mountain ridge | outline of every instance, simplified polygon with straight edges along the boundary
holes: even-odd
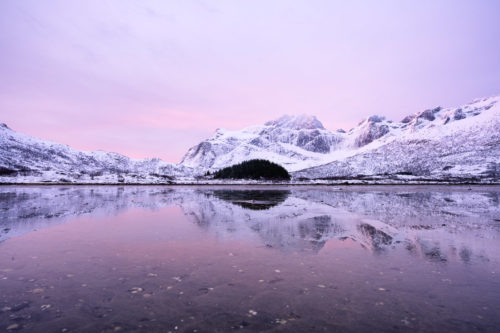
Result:
[[[265,159],[283,166],[290,172],[295,181],[330,181],[342,179],[351,179],[365,181],[400,181],[413,180],[487,182],[500,182],[500,95],[476,100],[460,107],[427,109],[405,117],[399,123],[389,120],[383,116],[373,115],[365,118],[355,127],[347,131],[340,130],[328,131],[315,116],[305,114],[296,116],[285,115],[260,125],[250,126],[236,132],[218,128],[213,136],[190,148],[179,164],[165,162],[159,159],[132,159],[120,154],[101,151],[86,152],[77,150],[63,144],[47,141],[16,132],[4,124],[0,124],[0,183],[41,183],[46,182],[81,183],[166,183],[211,181],[202,177],[207,171],[213,171],[251,159]]]
[[[500,95],[488,98],[478,99],[473,102],[460,107],[452,108],[437,107],[421,111],[404,117],[400,122],[391,121],[380,115],[373,115],[365,118],[355,127],[346,132],[342,130],[330,131],[324,128],[319,120],[312,116],[308,117],[317,121],[319,125],[299,127],[295,126],[285,126],[289,123],[298,124],[303,116],[290,116],[286,115],[262,125],[250,126],[238,131],[230,131],[220,130],[213,136],[190,148],[180,163],[189,167],[215,170],[236,163],[255,158],[266,158],[273,162],[283,165],[288,171],[293,172],[341,160],[373,148],[395,137],[403,137],[411,133],[420,132],[424,133],[430,128],[437,126],[454,127],[453,123],[474,117],[497,105],[495,114],[498,115],[498,103]]]
[[[157,158],[143,159],[135,159],[113,152],[106,152],[101,150],[91,151],[81,151],[64,144],[41,139],[17,132],[3,123],[0,126],[0,182],[9,183],[14,182],[31,183],[58,182],[62,183],[81,182],[85,183],[100,182],[121,183],[130,182],[134,183],[164,181],[181,176],[185,173],[185,168],[179,165],[165,162]]]

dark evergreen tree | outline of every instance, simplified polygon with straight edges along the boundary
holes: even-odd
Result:
[[[254,159],[221,169],[214,173],[214,179],[249,179],[260,180],[258,179],[267,180],[290,180],[290,176],[287,170],[278,164],[262,159]]]

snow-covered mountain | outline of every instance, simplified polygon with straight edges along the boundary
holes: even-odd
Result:
[[[0,124],[0,182],[9,183],[71,182],[86,183],[167,183],[174,179],[190,174],[190,170],[184,166],[165,162],[159,159],[134,159],[115,153],[100,151],[80,151],[63,144],[56,143],[36,138],[13,131],[5,124]]]
[[[478,100],[458,108],[433,108],[406,117],[399,122],[394,122],[382,116],[370,116],[348,131],[338,130],[334,132],[325,129],[319,120],[312,116],[285,116],[260,126],[251,126],[239,131],[217,130],[214,136],[189,149],[180,164],[191,167],[214,170],[254,158],[264,158],[280,164],[293,173],[294,179],[312,179],[405,180],[497,182],[500,178],[500,96]]]
[[[56,182],[97,183],[130,183],[215,182],[209,178],[201,177],[204,173],[255,158],[267,159],[283,166],[292,173],[294,182],[413,182],[451,182],[500,183],[500,96],[477,100],[464,106],[453,108],[436,107],[406,117],[399,122],[394,122],[382,116],[370,116],[347,132],[341,130],[331,131],[326,129],[316,117],[307,115],[293,116],[286,115],[262,125],[248,127],[238,131],[218,129],[214,136],[189,149],[180,164],[167,163],[158,159],[135,160],[119,154],[100,151],[88,152],[76,150],[66,145],[50,142],[12,131],[6,124],[0,124],[0,183],[33,183]]]
[[[353,131],[356,137],[356,142],[360,142],[360,138],[370,138],[370,133],[380,134],[381,127],[386,125],[385,134],[358,149],[347,157],[319,166],[299,171],[293,174],[296,179],[336,179],[385,180],[466,182],[498,183],[500,179],[500,102],[500,96],[478,100],[461,107],[444,109],[439,107],[406,117],[399,123],[393,123],[383,120],[375,122],[369,118]],[[372,128],[365,132],[363,128]]]
[[[327,131],[316,117],[304,115],[294,117],[286,115],[276,120],[270,121],[261,126],[251,126],[239,131],[230,131],[222,129],[218,129],[213,137],[202,142],[196,146],[190,148],[180,163],[190,167],[214,170],[247,160],[257,158],[262,158],[270,160],[283,166],[290,171],[294,171],[308,167],[326,163],[333,158],[330,152],[338,150],[343,138],[342,133]]]

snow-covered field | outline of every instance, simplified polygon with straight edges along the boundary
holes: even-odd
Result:
[[[180,164],[168,163],[158,159],[135,160],[119,154],[100,151],[88,152],[76,150],[66,145],[50,142],[13,131],[5,124],[0,124],[0,183],[163,184],[217,184],[229,182],[214,180],[204,176],[207,171],[212,172],[221,168],[255,158],[266,159],[284,166],[292,175],[292,184],[365,183],[395,184],[424,183],[500,183],[500,96],[477,100],[464,106],[452,108],[433,108],[406,117],[397,123],[380,116],[370,116],[349,131],[325,129],[319,120],[312,116],[284,116],[260,126],[251,126],[239,131],[218,129],[214,136],[189,149]],[[258,181],[229,181],[234,184],[263,183]]]

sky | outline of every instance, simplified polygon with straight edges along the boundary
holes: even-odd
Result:
[[[440,105],[445,107],[465,104],[476,98],[500,95],[500,1],[425,0],[417,1],[393,0],[336,1],[332,0],[225,0],[169,0],[84,0],[1,0],[0,5],[0,120],[16,131],[69,145],[77,149],[114,151],[134,158],[158,157],[171,162],[179,162],[187,149],[212,135],[217,128],[237,129],[266,122],[286,114],[314,114],[327,129],[350,128],[369,115],[379,114],[399,122],[405,115]]]

